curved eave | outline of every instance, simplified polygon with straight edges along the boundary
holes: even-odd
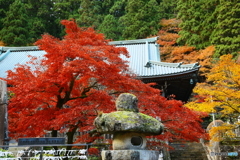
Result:
[[[138,76],[138,78],[146,80],[151,79],[155,79],[159,78],[164,80],[165,79],[178,79],[180,77],[185,77],[190,76],[195,73],[199,71],[200,66],[195,68],[194,68],[190,70],[179,72],[177,72],[169,74],[164,74],[154,75],[142,76]]]

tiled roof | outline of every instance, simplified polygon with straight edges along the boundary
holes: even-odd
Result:
[[[141,39],[137,40],[117,41],[110,42],[109,44],[114,45],[117,47],[126,47],[129,53],[130,57],[129,59],[122,55],[122,59],[129,61],[129,65],[131,70],[140,77],[144,78],[155,77],[164,77],[178,75],[196,71],[201,67],[197,63],[191,64],[173,63],[160,62],[160,58],[159,47],[157,43],[156,44],[157,37],[153,37],[155,38]],[[37,50],[37,46],[33,46],[29,47],[0,47],[0,77],[5,78],[7,74],[6,73],[7,70],[13,70],[16,66],[16,64],[27,64],[25,63],[31,59],[27,56],[29,55],[33,56],[42,57],[45,53],[45,51]]]
[[[26,64],[30,59],[29,55],[38,57],[42,57],[46,52],[45,51],[37,50],[19,50],[23,48],[19,47],[18,50],[11,50],[8,49],[7,52],[1,53],[0,51],[0,77],[2,78],[6,78],[7,75],[6,71],[10,70],[14,70],[15,66],[19,64]]]
[[[197,64],[199,63],[187,64],[185,65],[181,63],[171,63],[161,62],[160,59],[159,47],[157,43],[156,44],[157,37],[145,39],[136,40],[122,41],[118,41],[110,42],[110,44],[115,45],[118,47],[126,47],[130,55],[130,58],[126,58],[125,56],[122,56],[122,59],[129,61],[129,65],[132,71],[140,77],[144,78],[151,77],[162,77],[171,76],[188,73],[191,72],[196,71],[201,67]]]

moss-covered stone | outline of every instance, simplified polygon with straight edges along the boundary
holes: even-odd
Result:
[[[117,111],[115,112],[109,113],[105,113],[101,114],[95,119],[94,124],[98,133],[111,133],[113,134],[119,132],[133,132],[142,133],[146,135],[150,135],[154,134],[155,135],[160,134],[163,130],[163,126],[161,122],[160,122],[156,119],[152,117],[139,112],[137,104],[138,99],[135,95],[127,93],[123,93],[118,97],[116,101],[116,105]]]
[[[116,107],[117,111],[126,111],[139,112],[137,104],[138,100],[136,96],[132,94],[128,93],[124,93],[122,94],[117,98],[116,103]]]
[[[106,114],[103,114],[95,119],[95,125],[98,133],[112,133],[122,131],[128,131],[141,133],[152,134],[159,134],[161,133],[163,129],[163,125],[156,119],[150,116],[140,113],[125,111],[118,111],[110,113]]]

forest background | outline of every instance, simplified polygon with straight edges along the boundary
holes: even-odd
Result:
[[[61,39],[64,35],[64,29],[60,22],[61,20],[74,18],[79,27],[91,27],[100,33],[103,33],[107,39],[118,40],[133,39],[137,39],[155,36],[159,36],[159,41],[162,61],[171,62],[184,62],[189,63],[196,62],[200,62],[201,66],[200,73],[200,82],[206,82],[206,92],[201,93],[196,90],[200,95],[196,101],[200,100],[205,108],[217,100],[218,106],[223,106],[222,103],[228,104],[231,99],[235,106],[230,106],[230,110],[224,109],[224,116],[239,115],[239,97],[234,96],[230,98],[216,99],[216,92],[210,94],[209,86],[218,85],[233,89],[232,93],[239,91],[239,77],[235,79],[234,75],[239,75],[239,66],[237,59],[239,54],[240,34],[240,4],[239,0],[200,0],[196,2],[191,0],[93,0],[0,0],[0,45],[13,46],[26,46],[31,45],[40,38],[42,34],[47,33]],[[215,63],[219,65],[218,60],[224,54],[231,54],[232,56],[229,61],[220,66],[225,66],[229,64],[234,65],[234,72],[224,67],[219,67],[217,71],[211,72]],[[216,76],[221,70],[224,74],[226,70],[230,73],[221,85],[221,77]],[[206,111],[203,106],[199,111],[214,112],[214,106],[213,106],[210,111]],[[212,77],[218,77],[218,79],[209,79],[208,74]],[[230,81],[229,75],[234,77],[234,81]],[[218,86],[213,89],[216,91],[221,87]],[[231,94],[224,94],[226,96]]]
[[[239,30],[240,26],[239,17],[239,0],[230,1],[226,0],[200,0],[196,2],[189,0],[140,0],[136,1],[132,0],[0,0],[0,39],[6,46],[21,46],[32,45],[36,40],[40,38],[43,33],[48,33],[53,36],[60,38],[64,36],[64,29],[60,22],[61,20],[74,18],[80,27],[92,27],[99,32],[104,34],[107,39],[118,40],[147,38],[145,37],[160,35],[165,41],[169,42],[167,48],[169,54],[169,43],[173,46],[185,45],[194,47],[199,50],[214,45],[215,47],[214,57],[218,57],[225,54],[231,53],[236,57],[239,51],[240,37]],[[166,24],[161,24],[159,20],[166,19],[172,19],[174,18],[179,19],[169,24],[170,25],[166,30]],[[182,48],[187,53],[193,51],[193,48]],[[165,35],[162,30],[164,27],[167,32],[172,34]],[[163,58],[166,50],[162,51]],[[167,43],[159,43],[163,46]],[[171,25],[175,24],[175,28]],[[173,43],[177,40],[177,43]]]

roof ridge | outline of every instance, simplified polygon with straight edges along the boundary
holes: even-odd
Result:
[[[189,64],[183,64],[183,62],[175,63],[164,62],[156,61],[150,61],[152,60],[148,61],[153,64],[159,65],[167,67],[171,67],[186,68],[191,68],[200,67],[199,63],[198,62]]]
[[[157,37],[153,37],[151,38],[142,39],[130,40],[117,41],[113,41],[109,42],[110,45],[114,45],[129,44],[144,43],[149,42],[147,43],[155,42],[157,42],[155,41],[159,38]]]
[[[37,46],[29,46],[15,47],[7,47],[3,46],[5,47],[0,47],[0,51],[5,52],[9,50],[13,51],[17,51],[16,50],[18,51],[29,50],[37,50],[40,48]]]

